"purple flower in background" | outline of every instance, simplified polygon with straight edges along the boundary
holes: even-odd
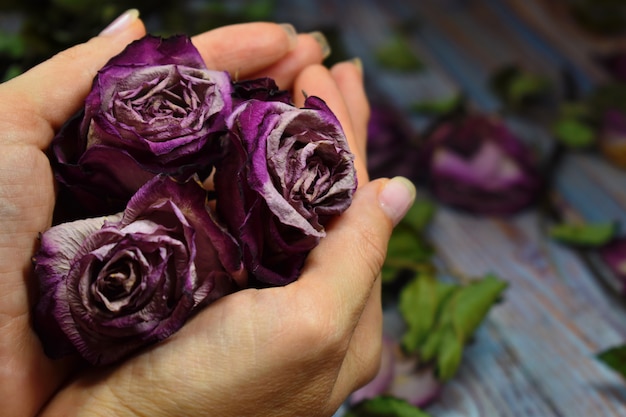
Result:
[[[599,140],[599,147],[603,155],[610,161],[617,166],[622,168],[626,168],[626,115],[622,111],[615,109],[608,109],[603,115],[601,122]]]
[[[197,308],[247,285],[242,271],[238,247],[234,239],[214,221],[206,206],[204,190],[194,181],[180,184],[160,175],[147,183],[132,197],[124,213],[106,218],[94,218],[56,225],[42,235],[41,246],[35,257],[35,271],[40,283],[41,297],[35,309],[35,327],[41,338],[47,353],[52,357],[59,357],[76,351],[91,364],[108,364],[126,356],[140,348],[166,338],[178,330]]]
[[[418,150],[411,142],[413,133],[407,122],[399,112],[393,108],[373,105],[368,125],[367,152],[368,172],[372,178],[403,176],[415,181],[418,174]]]
[[[476,214],[499,215],[508,215],[513,214],[531,205],[537,200],[542,188],[542,182],[537,162],[529,149],[499,120],[480,115],[470,115],[458,120],[449,120],[442,123],[425,139],[421,151],[421,167],[423,177],[438,200],[450,205]]]
[[[281,102],[250,100],[237,107],[228,121],[230,132],[229,152],[216,166],[215,187],[218,197],[216,210],[234,235],[239,236],[246,268],[261,284],[284,285],[296,279],[308,253],[325,234],[324,226],[330,219],[346,210],[350,204],[356,187],[356,177],[352,155],[339,122],[323,101],[316,97],[308,97],[302,109]]]
[[[600,61],[611,76],[617,81],[626,82],[626,51],[618,51],[601,58]]]
[[[149,35],[132,43],[120,54],[109,61],[97,74],[91,91],[86,99],[84,111],[68,123],[52,142],[51,157],[59,181],[72,189],[87,206],[99,208],[103,201],[118,203],[116,209],[121,209],[130,196],[148,179],[161,172],[185,180],[200,170],[208,170],[213,161],[219,154],[219,136],[225,132],[225,121],[232,108],[232,84],[228,73],[207,69],[202,58],[187,36],[179,36],[163,39]]]
[[[436,378],[433,364],[424,365],[419,363],[417,356],[413,355],[409,356],[403,353],[399,343],[388,337],[383,337],[381,362],[378,374],[366,385],[352,393],[349,399],[351,404],[356,404],[361,401],[383,395],[391,395],[405,400],[416,407],[424,407],[432,403],[439,395],[442,390],[444,383]]]

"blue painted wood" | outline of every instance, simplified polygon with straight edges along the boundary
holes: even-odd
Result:
[[[494,308],[465,353],[460,372],[445,388],[440,399],[426,410],[434,417],[553,417],[626,416],[626,383],[593,357],[599,351],[626,341],[626,304],[596,276],[579,253],[547,238],[545,216],[536,208],[509,219],[479,218],[442,207],[438,212],[428,236],[437,249],[442,267],[454,274],[461,272],[471,277],[493,272],[510,283],[504,302]],[[367,0],[323,1],[278,0],[277,15],[280,20],[293,22],[301,31],[336,26],[347,53],[362,59],[368,84],[375,97],[382,94],[405,112],[417,129],[422,125],[409,110],[411,103],[466,92],[476,110],[496,112],[501,106],[486,84],[490,71],[509,60],[516,60],[528,68],[555,77],[563,67],[568,68],[583,92],[606,79],[589,55],[598,46],[603,52],[612,46],[596,39],[587,40],[555,12],[555,3],[547,0]],[[565,159],[556,176],[555,191],[581,218],[591,221],[618,219],[626,225],[626,173],[611,166],[598,156],[574,155]],[[412,51],[425,62],[426,68],[420,72],[406,74],[380,67],[374,53],[399,26],[404,28],[403,35]]]

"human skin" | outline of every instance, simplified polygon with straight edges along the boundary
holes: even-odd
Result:
[[[268,22],[224,27],[192,38],[210,69],[226,70],[241,79],[268,76],[275,78],[280,87],[323,97],[340,120],[355,156],[360,185],[351,208],[328,227],[328,234],[309,257],[299,281],[284,287],[244,290],[224,298],[205,309],[171,338],[113,367],[79,372],[74,358],[53,361],[46,357],[31,326],[30,312],[37,296],[30,260],[37,246],[37,235],[51,226],[55,197],[54,178],[44,151],[62,124],[80,108],[98,68],[130,42],[146,34],[144,26],[135,14],[126,14],[117,26],[84,44],[65,51],[0,87],[0,230],[0,408],[6,416],[60,415],[131,416],[181,416],[188,415],[253,416],[331,415],[350,392],[368,381],[376,373],[380,351],[381,318],[379,273],[392,227],[406,213],[415,191],[402,179],[368,181],[365,166],[365,135],[369,108],[363,87],[360,67],[353,62],[341,63],[329,69],[321,66],[322,49],[311,35],[290,36],[279,26]],[[296,105],[302,105],[305,96],[296,94]]]

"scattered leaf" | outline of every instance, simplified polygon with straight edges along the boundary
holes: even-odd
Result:
[[[599,353],[597,356],[598,359],[612,369],[617,372],[624,377],[626,377],[626,345],[622,345],[611,348]]]
[[[576,246],[595,247],[599,247],[608,243],[615,235],[617,231],[617,222],[611,222],[609,223],[581,224],[558,224],[551,227],[548,232],[550,237],[561,242]]]
[[[420,59],[414,54],[406,40],[401,35],[396,33],[384,44],[375,51],[375,55],[378,63],[384,67],[400,71],[418,71],[423,69],[424,65]]]
[[[587,123],[575,118],[569,118],[563,117],[555,122],[552,127],[552,131],[556,139],[571,149],[580,149],[589,147],[595,142],[596,134],[595,130]]]
[[[488,275],[484,278],[470,283],[462,288],[458,291],[454,300],[454,304],[450,306],[453,310],[452,323],[456,334],[463,343],[467,342],[469,338],[480,324],[492,306],[499,298],[508,284],[492,275]]]
[[[416,102],[411,105],[411,111],[418,113],[433,116],[440,116],[452,113],[463,105],[465,99],[460,95],[453,95],[442,99],[426,101]]]
[[[344,417],[430,417],[430,416],[416,407],[408,403],[407,401],[389,396],[380,396],[372,399],[365,400],[357,404],[344,415]]]

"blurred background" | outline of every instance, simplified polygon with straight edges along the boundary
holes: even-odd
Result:
[[[385,288],[386,336],[402,345],[390,356],[396,360],[394,386],[382,385],[360,394],[359,399],[383,393],[401,397],[436,417],[477,416],[626,416],[626,390],[622,379],[595,356],[626,341],[626,237],[622,225],[626,223],[626,0],[617,0],[169,0],[100,1],[94,0],[0,0],[0,79],[10,79],[61,50],[91,38],[126,9],[138,8],[149,32],[156,35],[194,34],[232,23],[262,20],[293,23],[299,32],[323,31],[332,48],[327,64],[359,56],[363,62],[372,111],[368,142],[368,164],[372,177],[404,175],[419,185],[418,205],[392,237],[383,276]],[[407,304],[417,313],[433,307],[433,326],[425,329],[424,341],[444,325],[440,313],[457,308],[449,303],[429,307],[418,304],[427,298],[403,293],[405,287],[425,288],[424,277],[464,286],[493,275],[506,284],[473,292],[471,312],[476,321],[462,338],[454,326],[453,345],[442,343],[429,360],[419,345],[410,353],[403,335],[412,320],[406,317]],[[341,413],[372,415],[354,408],[355,399]],[[458,347],[452,355],[458,361],[450,366],[450,346]]]

